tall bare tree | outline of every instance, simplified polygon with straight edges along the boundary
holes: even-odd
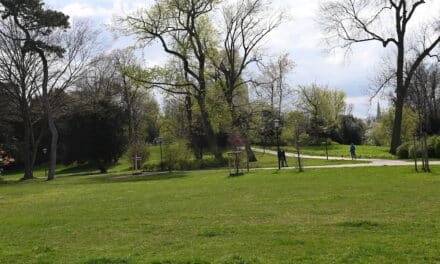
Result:
[[[45,115],[51,135],[50,152],[50,162],[48,176],[48,180],[54,179],[57,159],[57,154],[58,132],[55,120],[58,100],[57,96],[72,85],[76,80],[82,71],[90,56],[90,50],[96,43],[97,32],[92,30],[89,23],[82,21],[76,22],[71,26],[68,20],[69,17],[60,12],[45,8],[43,2],[39,0],[21,0],[17,1],[1,0],[3,8],[0,12],[3,19],[11,19],[16,27],[21,31],[23,36],[19,39],[19,44],[24,52],[37,55],[40,61],[42,72],[38,89]]]
[[[42,116],[40,112],[40,106],[38,98],[39,84],[41,80],[41,75],[42,71],[38,56],[24,52],[22,48],[24,35],[15,25],[12,19],[8,18],[0,21],[0,93],[3,98],[8,100],[8,107],[13,108],[6,112],[1,113],[10,117],[14,115],[23,128],[23,138],[19,149],[25,168],[23,179],[33,179],[33,169],[39,146],[43,136],[44,124],[39,130],[38,128],[42,121]]]
[[[424,63],[416,72],[409,89],[409,96],[407,99],[407,103],[411,109],[418,113],[419,117],[419,121],[423,132],[427,133],[430,135],[440,133],[440,63],[434,63],[432,64]]]
[[[260,65],[261,77],[257,83],[257,87],[256,91],[258,96],[264,98],[268,98],[270,106],[274,113],[278,114],[278,118],[281,118],[283,110],[283,104],[286,96],[290,95],[292,93],[292,89],[289,85],[287,77],[295,66],[294,62],[290,59],[288,53],[285,53],[278,56],[277,58],[269,60],[267,63],[261,63]]]
[[[1,0],[0,2],[4,7],[1,13],[3,19],[11,17],[16,25],[24,34],[24,40],[22,48],[25,52],[34,53],[38,55],[41,61],[43,74],[42,75],[41,88],[43,105],[46,115],[50,132],[52,136],[50,150],[50,163],[48,175],[48,179],[53,179],[55,174],[58,134],[53,114],[50,107],[49,90],[49,67],[48,56],[55,54],[61,58],[65,50],[59,45],[47,42],[47,38],[53,34],[54,30],[61,29],[66,29],[70,26],[68,21],[69,17],[60,12],[49,9],[45,9],[43,1],[37,0]]]
[[[395,98],[394,103],[396,111],[394,121],[390,152],[395,153],[397,148],[401,143],[402,118],[404,103],[412,79],[418,67],[428,56],[436,56],[435,50],[440,44],[440,20],[437,16],[435,21],[425,25],[418,25],[417,21],[424,15],[419,11],[424,4],[433,5],[433,1],[417,0],[326,0],[320,7],[320,21],[323,29],[332,45],[350,50],[356,43],[373,42],[379,42],[384,48],[393,47],[396,55],[393,76],[395,80]],[[411,36],[423,34],[417,38],[423,41],[411,42]]]
[[[140,43],[144,45],[148,44],[154,41],[158,41],[165,52],[172,56],[181,65],[184,75],[184,83],[176,83],[152,82],[146,79],[145,82],[179,94],[187,94],[188,108],[192,105],[192,98],[194,98],[200,112],[203,133],[209,148],[217,158],[221,158],[222,154],[216,143],[215,133],[212,125],[206,101],[207,93],[209,88],[208,69],[208,55],[209,49],[213,46],[212,29],[209,22],[208,15],[214,8],[218,1],[216,0],[196,0],[192,1],[182,0],[156,0],[153,6],[147,9],[143,9],[133,14],[121,19],[124,29],[126,33],[135,35]],[[171,87],[183,88],[183,90],[177,91]]]
[[[430,134],[434,134],[439,132],[440,123],[438,106],[440,102],[440,95],[438,91],[440,87],[440,64],[433,64],[423,63],[416,72],[409,89],[410,96],[407,100],[408,105],[418,114],[418,124],[417,133],[420,139],[420,147],[422,162],[422,170],[426,172],[430,172],[428,147],[427,140],[427,136]],[[417,155],[416,151],[414,151],[415,159]]]
[[[271,8],[270,2],[263,0],[245,0],[224,6],[222,14],[224,23],[222,31],[224,31],[224,39],[221,41],[223,45],[219,54],[212,58],[213,63],[222,76],[219,81],[221,87],[232,117],[232,123],[233,129],[239,129],[245,142],[248,155],[250,161],[255,161],[256,159],[248,142],[242,115],[244,107],[240,99],[243,95],[242,90],[247,89],[247,85],[250,81],[244,76],[244,72],[251,64],[256,63],[260,60],[259,49],[261,44],[273,30],[277,28],[282,20],[282,13],[271,13],[267,11]]]

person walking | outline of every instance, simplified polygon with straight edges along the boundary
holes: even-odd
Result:
[[[356,147],[353,142],[352,144],[351,142],[350,151],[350,152],[352,160],[355,160],[356,158]]]
[[[282,166],[282,152],[279,148],[278,150],[277,153],[278,164],[278,168],[281,168]]]
[[[288,167],[286,156],[286,154],[284,150],[283,151],[282,149],[281,154],[282,167]]]

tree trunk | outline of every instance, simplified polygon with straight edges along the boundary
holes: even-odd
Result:
[[[194,153],[195,158],[198,160],[202,160],[203,158],[203,152],[200,148],[196,143],[198,137],[194,131],[193,124],[193,112],[192,108],[193,106],[193,102],[191,96],[192,95],[186,95],[185,98],[185,106],[186,116],[188,124],[188,131],[190,142],[191,145]]]
[[[24,131],[23,156],[25,168],[24,175],[21,180],[25,180],[32,179],[34,178],[33,173],[32,150],[31,137],[31,128],[32,130],[29,111],[25,110],[24,112],[23,110]]]
[[[254,162],[258,161],[255,155],[255,154],[252,149],[250,144],[249,143],[248,139],[246,137],[245,142],[245,146],[248,158],[248,162]]]
[[[427,137],[426,133],[423,133],[422,142],[422,155],[424,162],[423,161],[424,165],[423,168],[424,172],[431,172],[429,164],[429,155],[428,150]]]
[[[218,147],[217,145],[216,138],[215,134],[213,130],[208,111],[207,111],[204,99],[199,97],[197,100],[200,109],[201,115],[201,119],[204,132],[204,136],[210,150],[214,155],[216,160],[220,160],[223,158],[222,153]]]
[[[122,76],[123,84],[123,95],[125,103],[126,111],[128,122],[128,137],[130,145],[131,145],[137,141],[134,136],[135,133],[133,117],[133,103],[130,97],[130,88],[126,79],[125,75]]]
[[[34,135],[33,131],[33,127],[31,127],[31,135],[32,153],[32,169],[35,164],[41,141],[42,141],[45,129],[44,123],[43,121],[41,126],[40,133],[37,138],[36,141]]]
[[[395,113],[394,123],[393,126],[391,144],[390,149],[390,153],[395,155],[398,147],[401,145],[401,136],[403,113],[404,102],[406,95],[406,88],[404,85],[404,53],[405,49],[404,44],[404,33],[399,36],[400,43],[399,41],[397,60],[396,83],[397,81],[396,90]]]
[[[239,129],[239,132],[245,143],[245,148],[247,153],[248,161],[249,162],[255,162],[258,160],[257,159],[253,151],[249,142],[248,137],[245,131],[243,130],[240,118],[235,107],[234,108],[233,98],[233,94],[224,89],[224,94],[230,110],[232,119],[232,126]],[[232,87],[233,87],[234,84],[228,84]]]
[[[297,130],[295,136],[295,142],[297,153],[297,160],[299,172],[303,172],[304,171],[301,160],[300,145],[300,135],[299,130]]]
[[[53,180],[55,177],[55,173],[57,157],[57,146],[59,134],[52,114],[48,111],[48,122],[49,128],[51,135],[50,156],[50,161],[48,175],[47,180]]]
[[[52,111],[49,98],[48,87],[49,74],[48,63],[44,52],[42,49],[36,48],[36,52],[37,52],[42,62],[43,66],[42,94],[44,107],[43,107],[46,113],[47,121],[48,121],[48,125],[51,135],[50,154],[49,169],[48,173],[47,180],[51,180],[55,179],[55,172],[57,160],[57,149],[58,137],[59,137]]]
[[[390,153],[395,154],[397,149],[401,144],[401,131],[402,127],[403,111],[404,102],[403,98],[398,97],[395,104],[395,115],[393,127],[392,134],[391,146]]]

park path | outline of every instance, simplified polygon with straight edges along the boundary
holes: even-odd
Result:
[[[357,161],[363,161],[367,163],[346,164],[332,165],[308,166],[304,166],[304,168],[344,168],[367,167],[372,167],[395,166],[413,166],[415,162],[399,160],[383,159],[357,159]],[[276,151],[260,149],[261,148],[252,148],[255,152],[271,154],[272,155],[277,155]],[[326,160],[328,158],[324,156],[301,155],[301,158]],[[352,160],[351,158],[335,157],[331,157],[329,156],[328,160]],[[287,157],[295,158],[298,156],[294,153],[290,153],[286,152]],[[431,161],[429,165],[440,165],[440,161]],[[422,161],[419,161],[420,166]],[[267,169],[273,169],[272,167]]]

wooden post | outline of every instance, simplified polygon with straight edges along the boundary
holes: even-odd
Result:
[[[304,171],[301,163],[300,150],[300,144],[299,140],[300,142],[299,136],[300,138],[299,131],[300,133],[299,129],[297,129],[295,138],[296,144],[297,153],[297,157],[299,172],[303,172]]]
[[[413,138],[413,151],[414,161],[415,167],[415,171],[418,172],[417,156],[416,153],[416,133],[414,133]]]

